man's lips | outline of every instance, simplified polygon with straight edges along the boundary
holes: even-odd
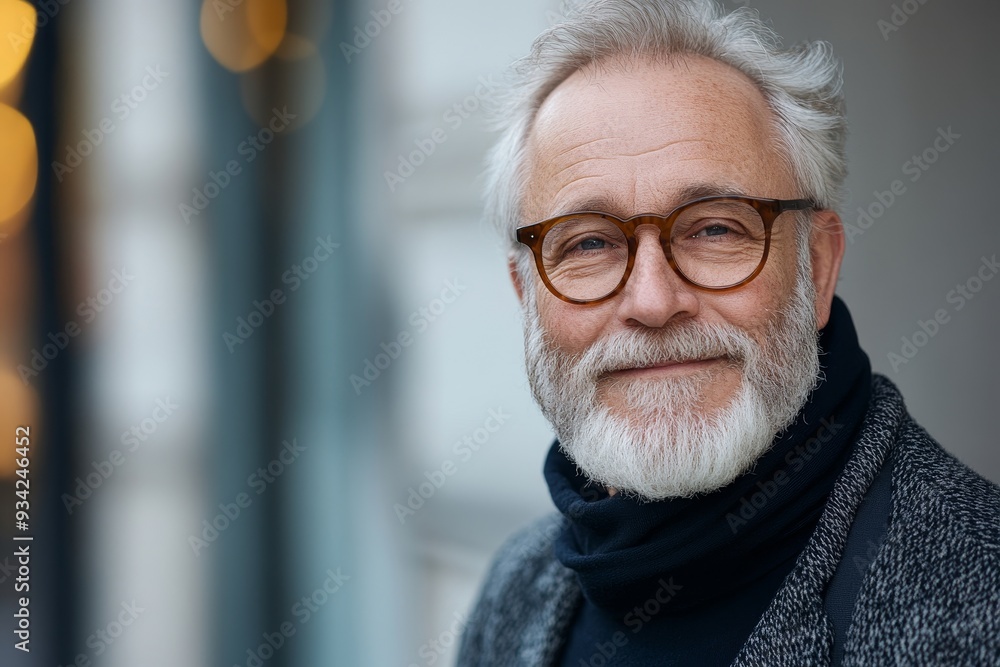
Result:
[[[715,357],[703,359],[682,361],[672,361],[658,362],[650,366],[626,368],[608,372],[606,375],[610,377],[640,377],[647,376],[681,374],[709,368],[720,363],[727,363],[727,357]]]

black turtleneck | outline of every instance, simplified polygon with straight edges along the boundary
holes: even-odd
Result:
[[[621,495],[609,497],[606,491],[588,483],[555,442],[543,468],[554,504],[569,520],[568,528],[555,542],[555,556],[576,574],[584,596],[558,663],[567,667],[625,665],[730,665],[782,583],[814,529],[831,488],[845,464],[869,403],[871,376],[869,360],[859,346],[851,317],[842,301],[835,297],[829,323],[820,333],[822,379],[792,425],[776,437],[773,447],[759,459],[754,469],[718,491],[693,498],[646,502]]]

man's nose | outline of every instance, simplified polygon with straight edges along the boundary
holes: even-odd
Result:
[[[623,292],[623,297],[618,313],[619,317],[628,324],[638,324],[655,328],[661,327],[675,317],[691,317],[697,314],[700,306],[699,295],[694,287],[684,282],[669,264],[666,255],[667,251],[661,239],[659,229],[651,225],[641,225],[636,230],[637,249],[633,268]]]

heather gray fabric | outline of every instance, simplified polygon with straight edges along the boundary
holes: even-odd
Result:
[[[834,629],[824,609],[823,593],[838,566],[858,506],[885,460],[892,453],[892,505],[886,534],[861,585],[845,647],[843,665],[1000,665],[1000,489],[947,454],[907,413],[898,389],[884,376],[874,375],[871,403],[854,451],[830,496],[815,531],[785,581],[737,657],[733,665],[830,665]],[[564,517],[553,513],[512,537],[496,555],[461,641],[458,667],[552,666],[582,595],[572,572],[557,561],[552,552],[552,540],[562,529]]]
[[[838,567],[824,593],[824,608],[834,627],[834,643],[831,663],[833,667],[839,667],[843,664],[844,648],[847,632],[850,626],[856,601],[869,567],[885,537],[891,509],[891,454],[880,470],[857,510]]]

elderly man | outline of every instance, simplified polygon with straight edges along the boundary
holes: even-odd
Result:
[[[558,435],[543,470],[558,512],[512,538],[496,557],[463,637],[459,665],[775,665],[1000,664],[1000,489],[952,458],[909,417],[897,388],[871,370],[845,305],[833,294],[846,243],[837,208],[845,175],[845,122],[839,66],[825,43],[782,50],[774,34],[749,9],[726,14],[708,0],[600,0],[578,7],[568,20],[542,34],[514,72],[504,134],[491,155],[488,208],[510,244],[510,274],[524,310],[527,370],[535,397]]]

